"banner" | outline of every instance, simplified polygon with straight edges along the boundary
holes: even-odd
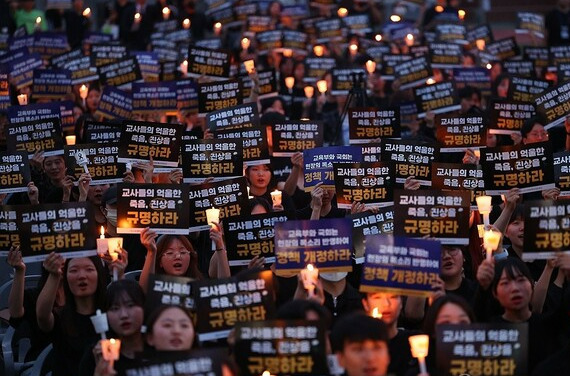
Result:
[[[38,150],[44,151],[44,157],[59,155],[63,154],[63,142],[61,128],[59,119],[54,117],[47,119],[34,121],[30,121],[22,123],[11,123],[6,126],[6,136],[7,148],[9,152],[22,151],[27,152],[30,159],[32,158],[34,153]]]
[[[438,374],[444,376],[467,374],[478,374],[482,376],[500,375],[505,376],[522,376],[528,374],[527,365],[529,342],[528,323],[474,323],[470,324],[453,324],[436,325],[436,343],[437,355],[436,355]]]
[[[439,240],[442,244],[469,245],[469,221],[471,196],[469,192],[457,191],[423,190],[413,191],[396,190],[394,194],[394,235],[420,238],[426,236]]]
[[[324,124],[319,121],[290,121],[283,123],[277,123],[272,126],[273,157],[291,157],[297,152],[317,148],[323,146],[324,128]]]
[[[512,188],[520,188],[520,193],[539,192],[546,189],[554,188],[553,156],[551,146],[549,142],[541,142],[526,145],[512,146],[507,146],[483,149],[481,153],[481,163],[483,167],[486,191],[488,195],[506,194]]]
[[[275,235],[275,224],[278,222],[284,222],[294,217],[294,213],[280,212],[274,212],[265,214],[255,215],[248,217],[239,217],[229,218],[223,221],[225,242],[227,249],[227,256],[230,266],[238,266],[243,265],[247,266],[252,259],[257,256],[265,258],[265,263],[275,263],[275,245],[273,240]]]
[[[394,164],[390,162],[362,162],[358,163],[334,163],[334,172],[336,192],[336,198],[339,209],[351,209],[353,202],[359,202],[365,204],[366,209],[376,208],[393,205],[394,168]]]
[[[275,224],[275,254],[277,261],[275,265],[275,273],[279,275],[289,272],[298,272],[303,269],[309,264],[323,272],[331,272],[352,271],[351,257],[352,251],[352,221],[348,218],[334,218],[336,219],[304,220],[294,220]]]
[[[305,192],[309,192],[313,190],[316,185],[321,182],[323,183],[321,187],[324,189],[335,189],[333,162],[362,162],[362,148],[355,146],[334,146],[332,147],[325,147],[306,150],[303,151],[304,175],[304,182]]]
[[[486,140],[487,132],[485,119],[481,116],[463,116],[441,115],[436,115],[434,120],[436,131],[436,137],[437,141],[440,146],[440,152],[444,153],[449,152],[463,152],[467,149],[478,149],[482,147],[486,147]]]
[[[195,281],[192,286],[195,292],[195,306],[197,314],[197,320],[196,331],[200,342],[214,340],[227,337],[232,329],[237,323],[258,321],[262,321],[274,316],[275,312],[273,277],[272,271],[268,270],[255,273],[247,273],[224,279],[211,279]]]
[[[184,184],[125,183],[118,183],[117,188],[117,210],[118,220],[117,233],[122,234],[136,234],[149,227],[158,234],[177,234],[184,235],[188,234],[189,221],[188,186]]]
[[[373,212],[371,211],[366,211],[359,213],[352,214],[349,216],[352,220],[353,230],[352,235],[353,241],[354,255],[356,264],[362,264],[364,260],[366,239],[368,235],[389,234],[393,234],[394,223],[393,219],[394,211],[393,205],[379,208]]]
[[[428,298],[432,296],[433,292],[432,284],[439,279],[441,254],[441,244],[437,241],[421,239],[412,239],[400,236],[386,235],[369,235],[366,239],[365,259],[361,277],[360,291],[367,293],[384,292],[401,295],[416,296]]]
[[[201,183],[207,178],[213,177],[215,181],[237,178],[243,175],[243,161],[242,140],[236,139],[218,139],[210,140],[205,139],[201,140],[189,140],[185,141],[182,147],[182,163],[183,179],[184,183]]]
[[[556,258],[556,254],[561,252],[570,250],[570,205],[564,201],[559,202],[548,200],[534,201],[525,202],[524,222],[525,227],[522,259],[526,261],[538,259],[548,260]]]
[[[97,254],[96,247],[96,240],[97,232],[92,205],[88,202],[71,202],[62,204],[21,205],[17,207],[17,227],[20,237],[21,250],[24,262],[37,262],[42,261],[53,251],[63,254],[65,258],[82,257],[89,257]]]
[[[435,145],[414,141],[404,140],[386,140],[381,140],[381,160],[386,162],[391,161],[395,163],[396,179],[396,183],[403,184],[408,177],[412,176],[422,185],[427,186],[431,186],[431,163],[439,158],[439,149]]]
[[[117,156],[119,152],[119,146],[118,142],[110,142],[106,144],[78,144],[71,146],[65,146],[65,151],[67,174],[75,177],[76,182],[85,171],[84,165],[86,166],[91,176],[90,185],[98,185],[119,183],[123,181],[123,175],[126,170],[124,164],[117,163]],[[85,161],[83,165],[78,164],[78,159]]]

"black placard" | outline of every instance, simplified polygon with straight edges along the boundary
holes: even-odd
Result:
[[[366,79],[366,72],[362,69],[332,69],[332,88],[330,88],[332,95],[347,95],[352,88],[356,85],[362,86]]]
[[[57,99],[66,96],[72,90],[71,72],[67,70],[57,69],[35,69],[33,75],[32,95],[34,99]]]
[[[189,310],[194,308],[194,301],[192,287],[192,278],[181,276],[175,276],[163,274],[151,274],[148,281],[146,299],[146,305],[145,309],[149,315],[153,309],[161,305],[173,305],[182,307]]]
[[[422,185],[431,186],[431,163],[439,158],[439,149],[434,145],[425,143],[397,140],[381,140],[382,147],[381,160],[395,162],[396,178],[396,183],[402,184],[410,176],[414,176]]]
[[[219,110],[238,105],[243,103],[242,89],[240,81],[235,79],[226,81],[214,83],[203,83],[198,85],[199,114],[205,114],[212,111]]]
[[[428,78],[432,77],[433,73],[430,64],[425,56],[422,56],[417,58],[402,62],[394,67],[394,78],[400,81],[401,84],[400,89],[404,90],[410,88],[423,85]]]
[[[66,163],[69,175],[74,176],[77,181],[84,172],[85,174],[85,168],[77,163],[76,156],[78,152],[85,157],[87,162],[86,166],[91,177],[90,185],[95,185],[119,183],[123,181],[123,175],[126,170],[124,165],[117,163],[117,156],[119,152],[119,145],[115,138],[114,142],[109,142],[105,145],[101,144],[81,144],[65,147]]]
[[[256,103],[248,103],[235,106],[229,108],[225,108],[221,110],[210,112],[207,116],[206,123],[207,127],[211,132],[250,128],[259,126],[259,117],[257,105]]]
[[[99,105],[95,114],[108,119],[127,119],[131,117],[132,111],[132,98],[131,93],[109,86],[105,86],[101,95]]]
[[[527,102],[519,102],[503,99],[494,99],[489,107],[489,133],[494,134],[509,134],[519,132],[525,120],[526,120],[534,116],[536,112],[534,104]]]
[[[203,48],[195,46],[190,46],[188,53],[188,75],[192,77],[199,77],[204,75],[207,76],[219,78],[227,78],[230,74],[230,54],[226,51]]]
[[[467,149],[476,149],[486,146],[486,136],[487,130],[485,118],[482,116],[467,116],[437,115],[434,120],[436,128],[436,138],[440,148],[440,152],[463,152]]]
[[[267,131],[266,127],[260,126],[247,128],[222,131],[216,131],[214,135],[216,138],[223,139],[241,139],[243,143],[243,161],[245,165],[250,166],[263,164],[267,164],[270,162],[269,157],[269,151],[267,141]]]
[[[366,211],[359,213],[351,214],[350,217],[353,223],[353,230],[352,235],[355,261],[358,264],[364,263],[364,259],[366,239],[367,235],[388,234],[392,234],[394,226],[393,216],[394,216],[393,205],[379,208],[373,212],[371,211]]]
[[[6,130],[7,150],[11,152],[19,151],[23,151],[28,153],[30,159],[37,150],[44,150],[44,157],[63,154],[63,140],[61,134],[61,127],[59,118],[49,118],[47,119],[18,123],[14,123],[7,125]]]
[[[90,50],[90,55],[93,60],[95,66],[100,67],[123,59],[128,56],[128,52],[126,47],[121,45],[96,44],[92,44]]]
[[[393,191],[395,170],[393,162],[363,162],[359,163],[333,163],[337,205],[341,209],[351,209],[353,202],[359,202],[365,204],[366,208],[375,208],[393,205]]]
[[[495,56],[500,61],[507,60],[516,56],[520,55],[520,50],[518,46],[514,37],[506,38],[486,45],[487,52]]]
[[[7,257],[9,249],[13,246],[16,246],[20,244],[20,238],[17,223],[17,211],[20,206],[12,205],[0,205],[0,257]]]
[[[436,114],[455,111],[460,109],[460,105],[456,103],[455,83],[451,81],[447,81],[445,82],[441,82],[430,85],[425,85],[415,88],[414,91],[415,100],[418,111],[418,118],[424,118],[427,112],[431,111]]]
[[[336,67],[336,62],[334,58],[318,57],[311,57],[306,59],[305,60],[305,67],[306,71],[304,79],[305,82],[315,82],[323,77],[330,70]]]
[[[430,59],[431,67],[436,68],[456,68],[462,66],[462,61],[463,51],[461,46],[457,44],[449,43],[430,43],[429,45]]]
[[[563,152],[553,153],[553,163],[555,182],[557,187],[560,188],[560,197],[565,197],[570,196],[570,151],[561,151]]]
[[[129,88],[134,81],[142,80],[142,75],[136,57],[130,57],[104,65],[99,67],[100,77],[101,82],[106,86],[115,86],[121,88]]]
[[[140,114],[162,113],[171,112],[176,112],[177,108],[177,91],[176,93],[177,84],[173,81],[167,82],[137,83],[132,83],[132,102],[133,112]]]
[[[27,184],[31,181],[31,173],[27,152],[14,152],[10,153],[6,152],[0,152],[0,194],[20,192],[28,192]]]
[[[358,108],[349,108],[348,112],[349,126],[349,140],[350,144],[361,144],[368,143],[380,138],[399,138],[401,134],[400,117],[400,107],[395,107],[384,110],[379,110],[373,107],[360,107]]]
[[[243,142],[239,139],[216,139],[214,140],[189,140],[185,141],[182,147],[182,168],[185,183],[198,183],[202,182],[207,178],[213,177],[216,180],[222,180],[230,178],[236,178],[242,176],[243,171],[242,148]]]
[[[273,152],[273,156],[278,157],[291,157],[297,152],[301,152],[304,150],[323,146],[324,126],[322,122],[316,121],[291,121],[287,122],[274,124],[272,128]]]
[[[546,118],[547,124],[544,124],[546,130],[563,123],[567,115],[570,114],[570,83],[566,82],[558,85],[558,86],[549,89],[534,98],[534,102],[536,105],[537,112],[541,114]]]
[[[551,84],[547,81],[534,79],[514,76],[510,78],[509,89],[508,98],[509,98],[515,101],[532,102],[535,98],[546,91]]]

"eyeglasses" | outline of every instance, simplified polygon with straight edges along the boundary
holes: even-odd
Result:
[[[172,259],[176,258],[178,256],[182,258],[190,255],[190,252],[186,250],[184,251],[175,252],[173,251],[169,251],[165,252],[162,256],[167,258]]]

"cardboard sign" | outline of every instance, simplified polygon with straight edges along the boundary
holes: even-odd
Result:
[[[273,288],[273,278],[272,271],[266,270],[255,274],[251,273],[224,279],[195,281],[193,285],[197,316],[196,331],[200,342],[227,338],[230,331],[237,323],[267,320],[275,314],[275,308]]]
[[[212,111],[219,110],[238,105],[243,103],[241,81],[233,79],[231,80],[213,83],[202,83],[198,85],[199,114],[205,114]]]
[[[132,83],[136,81],[142,80],[142,76],[136,57],[129,57],[124,59],[107,64],[108,65],[99,66],[99,70],[101,82],[106,86],[114,86],[121,88],[129,89]]]
[[[226,362],[227,354],[227,350],[222,348],[218,349],[209,348],[207,349],[193,349],[190,351],[170,351],[157,353],[154,357],[140,361],[138,365],[129,365],[125,372],[125,376],[139,376],[155,374],[174,376],[185,376],[190,374],[194,376],[223,376],[222,365]]]
[[[177,167],[179,160],[182,131],[181,125],[175,124],[144,122],[125,120],[121,131],[120,146],[118,157],[118,162],[124,163],[148,162],[152,159],[154,166]]]
[[[428,78],[432,77],[433,73],[431,69],[430,64],[425,56],[422,56],[417,58],[402,62],[394,67],[394,78],[400,80],[401,85],[400,88],[402,90],[423,85]]]
[[[332,88],[330,88],[332,95],[348,95],[351,89],[356,85],[360,85],[361,88],[365,83],[366,77],[366,72],[362,69],[333,69],[332,74]]]
[[[291,157],[297,152],[312,149],[323,146],[324,126],[322,122],[316,121],[287,121],[289,122],[274,124],[272,128],[273,152],[273,157]]]
[[[456,24],[449,24],[440,24],[435,26],[436,34],[436,39],[441,42],[454,44],[461,45],[468,45],[466,28],[464,25]]]
[[[265,371],[278,375],[284,374],[305,375],[321,375],[328,374],[326,351],[325,330],[319,321],[294,320],[272,320],[252,323],[240,323],[236,328],[236,341],[235,348],[236,360],[242,375],[259,376]]]
[[[145,310],[149,313],[155,308],[161,305],[171,305],[183,307],[185,309],[190,310],[194,308],[194,300],[192,288],[192,283],[193,279],[182,276],[175,276],[163,274],[150,274],[147,287],[146,302]]]
[[[352,235],[355,261],[357,265],[364,263],[365,246],[368,235],[387,234],[392,234],[394,227],[394,218],[393,205],[380,208],[373,212],[369,211],[365,211],[360,213],[356,213],[349,216],[352,220],[353,230]]]
[[[361,278],[360,291],[368,293],[385,292],[394,294],[424,297],[430,297],[433,292],[431,284],[439,278],[440,268],[441,245],[438,241],[419,239],[412,239],[400,236],[386,235],[369,235],[366,239],[365,259]]]
[[[555,182],[557,187],[560,188],[560,197],[570,196],[570,151],[561,151],[563,152],[554,153],[553,158],[553,163]]]
[[[474,323],[454,325],[448,324],[436,326],[437,372],[443,376],[448,376],[464,374],[470,374],[516,376],[528,375],[527,361],[529,342],[528,323]],[[482,370],[490,370],[488,372],[481,373]]]
[[[87,164],[87,168],[91,177],[90,185],[98,185],[119,183],[123,181],[123,175],[126,170],[124,165],[117,163],[117,156],[119,152],[119,145],[116,141],[105,144],[81,144],[65,147],[66,165],[70,173],[78,180],[81,175],[85,172],[84,167],[77,162],[76,156],[79,151],[86,158]]]
[[[257,105],[256,103],[247,103],[216,111],[211,112],[207,115],[206,124],[208,129],[213,132],[237,129],[251,128],[259,126],[259,117]]]
[[[33,82],[33,75],[34,69],[41,67],[43,63],[40,55],[36,53],[37,54],[29,54],[22,57],[14,60],[8,63],[8,70],[10,79],[10,83],[18,90],[31,85]]]
[[[325,147],[312,149],[303,151],[304,173],[304,182],[305,192],[309,192],[313,190],[316,185],[321,182],[323,183],[321,187],[324,189],[335,189],[333,163],[338,162],[362,162],[362,151],[360,147],[354,146],[336,146],[334,147]]]
[[[415,88],[414,91],[415,100],[418,111],[418,118],[424,118],[427,112],[431,111],[436,114],[445,113],[459,110],[461,106],[456,103],[456,94],[455,83],[451,81],[441,82],[430,85],[425,85]]]
[[[207,178],[213,177],[215,181],[240,177],[243,173],[243,161],[242,140],[236,139],[221,139],[209,140],[206,139],[202,140],[189,140],[185,141],[182,147],[182,161],[183,179],[184,183],[201,183]]]
[[[262,100],[263,99],[273,97],[278,95],[278,86],[276,78],[276,74],[274,69],[257,71],[258,85],[258,99]],[[248,74],[244,76],[240,76],[239,78],[242,83],[243,87],[243,98],[248,98],[251,96],[251,92],[254,86],[254,82]]]
[[[522,60],[524,61],[506,61],[502,63],[503,69],[510,75],[516,76],[531,77],[535,75],[535,65],[533,61]]]
[[[17,225],[17,211],[20,206],[18,205],[0,205],[0,257],[7,257],[9,251],[12,245],[16,246],[20,244],[20,238]]]
[[[325,43],[342,40],[346,33],[343,27],[342,20],[338,18],[331,18],[315,22],[315,26],[317,31],[317,43]]]
[[[506,99],[494,99],[489,107],[489,133],[494,134],[505,134],[509,135],[520,131],[524,122],[524,121],[536,115],[536,110],[534,104],[527,102],[517,102]]]
[[[431,67],[436,68],[457,68],[462,66],[462,62],[463,50],[461,45],[450,43],[430,43],[429,45],[430,59]]]
[[[184,235],[188,234],[189,221],[188,186],[183,184],[118,183],[117,188],[117,208],[118,222],[117,233],[122,234],[132,234],[139,233],[147,227],[151,228],[158,234],[179,234]]]
[[[416,237],[429,237],[438,240],[443,244],[464,245],[469,244],[469,221],[471,196],[469,192],[455,191],[424,190],[412,191],[397,190],[394,194],[394,234],[399,236]]]
[[[333,218],[335,219],[305,220],[298,220],[276,223],[275,228],[275,254],[277,261],[275,265],[277,276],[286,272],[298,272],[305,268],[307,264],[311,264],[322,272],[339,272],[352,270],[351,256],[352,252],[352,221],[348,218]]]
[[[59,99],[71,92],[72,87],[71,72],[66,70],[44,69],[35,69],[33,73],[33,78],[32,95],[34,99]]]
[[[550,85],[548,81],[526,78],[514,76],[511,79],[509,86],[509,91],[508,98],[511,98],[516,101],[531,102],[538,96],[546,91]]]
[[[570,83],[566,82],[559,85],[553,88],[548,89],[534,98],[534,102],[536,105],[537,112],[541,114],[546,118],[547,122],[544,126],[546,130],[563,123],[567,115],[570,114],[570,103],[568,99],[570,91]]]
[[[149,114],[159,112],[175,112],[177,109],[177,103],[176,82],[173,81],[169,82],[137,83],[132,83],[132,100],[133,112],[140,114]]]
[[[555,187],[554,180],[552,148],[549,142],[542,142],[525,145],[513,146],[507,146],[483,149],[481,153],[481,163],[485,172],[485,186],[488,195],[506,194],[507,191],[515,187],[520,188],[521,193],[537,192]]]
[[[506,38],[492,43],[486,44],[486,48],[487,52],[495,56],[497,60],[504,61],[519,55],[520,54],[520,50],[516,41],[514,37]]]
[[[518,24],[515,30],[516,34],[526,34],[530,33],[541,39],[545,37],[545,20],[544,15],[536,13],[526,12],[517,12],[517,16]]]
[[[528,46],[524,48],[524,52],[523,57],[525,60],[529,60],[533,62],[534,66],[537,68],[545,68],[549,66],[549,49],[545,47],[528,47]]]
[[[230,53],[219,50],[214,50],[192,46],[188,50],[188,75],[197,78],[204,75],[215,78],[228,78],[230,71]]]
[[[463,152],[467,149],[478,149],[486,146],[486,135],[487,131],[485,118],[481,116],[461,116],[437,115],[434,120],[436,131],[436,137],[437,141],[440,146],[440,152]]]
[[[96,234],[94,214],[91,204],[87,202],[70,202],[62,204],[21,205],[17,209],[17,227],[20,235],[21,249],[24,262],[37,262],[42,261],[53,251],[63,254],[65,258],[96,256]]]
[[[400,108],[396,107],[383,110],[378,110],[372,107],[354,108],[348,108],[349,134],[349,141],[351,145],[356,144],[367,144],[378,138],[398,138],[401,136],[400,115]]]
[[[92,44],[90,50],[90,54],[96,67],[100,67],[126,58],[128,56],[128,52],[126,47],[122,45],[95,44],[94,44]]]
[[[227,247],[227,255],[230,266],[248,265],[251,260],[257,256],[265,258],[265,263],[275,263],[275,245],[273,240],[275,236],[274,225],[279,222],[285,222],[293,217],[293,213],[281,212],[272,213],[243,217],[229,218],[223,221],[225,242]]]
[[[402,184],[409,176],[413,176],[419,181],[421,185],[431,186],[431,163],[439,158],[439,150],[435,145],[426,143],[397,140],[381,140],[382,147],[381,158],[382,161],[391,161],[395,163],[396,178],[396,182]]]
[[[19,192],[28,192],[27,184],[31,181],[31,173],[27,152],[16,152],[12,153],[4,152],[0,152],[0,194],[3,194]]]
[[[111,86],[105,86],[101,95],[100,102],[95,114],[104,118],[111,119],[130,119],[132,112],[132,97],[130,93]]]
[[[220,209],[219,218],[221,220],[242,215],[248,206],[247,183],[245,177],[241,177],[217,182],[189,186],[189,194],[190,232],[209,230],[211,225],[207,221],[206,210],[212,208]]]
[[[525,202],[524,222],[527,230],[524,234],[524,249],[522,257],[524,261],[539,259],[551,259],[555,258],[557,253],[570,250],[570,205],[563,202],[548,201],[544,200],[542,201],[535,201]]]
[[[336,198],[339,209],[350,209],[354,202],[364,203],[367,209],[393,205],[394,168],[394,164],[387,162],[363,162],[359,163],[333,163],[336,189]]]
[[[22,123],[13,123],[6,126],[6,134],[7,148],[9,152],[22,151],[27,152],[29,158],[32,158],[34,153],[38,150],[44,151],[44,157],[59,155],[63,154],[63,140],[61,134],[61,127],[59,118],[50,118],[47,119]]]
[[[304,79],[305,82],[315,82],[321,79],[325,74],[336,66],[336,62],[334,58],[318,57],[310,57],[305,60],[305,67],[306,71]]]
[[[106,144],[120,139],[121,129],[121,124],[103,123],[97,123],[92,121],[86,120],[84,127],[84,135],[85,143],[102,143]]]

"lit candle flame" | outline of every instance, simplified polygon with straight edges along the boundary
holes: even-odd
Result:
[[[85,17],[90,17],[91,13],[91,9],[90,8],[86,8],[83,12],[82,15]]]
[[[101,226],[100,229],[100,238],[103,239],[105,238],[105,230],[104,226]]]
[[[390,20],[395,23],[399,22],[401,21],[401,17],[398,15],[394,14],[390,16]]]
[[[382,313],[380,312],[379,311],[377,307],[375,307],[372,312],[372,317],[374,318],[381,319],[382,317]]]
[[[377,34],[375,35],[375,39],[377,42],[381,42],[383,38],[381,34]]]
[[[183,28],[185,29],[189,29],[191,25],[190,19],[187,18],[183,20]]]

